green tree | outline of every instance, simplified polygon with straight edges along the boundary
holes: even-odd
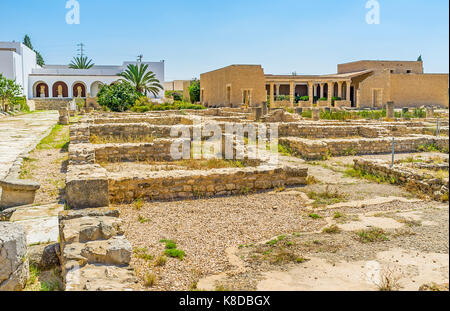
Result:
[[[2,109],[5,110],[6,107],[9,103],[14,104],[13,99],[18,96],[22,95],[22,87],[19,85],[13,80],[8,79],[4,77],[1,73],[0,76],[0,101]]]
[[[423,60],[422,59],[422,55],[420,55],[417,60],[418,61],[422,62]]]
[[[44,59],[40,53],[38,51],[34,50],[33,45],[32,45],[30,37],[27,35],[25,35],[23,42],[24,46],[25,45],[36,53],[36,60],[37,64],[41,66],[45,65],[45,63]]]
[[[200,82],[198,79],[194,79],[191,83],[188,90],[189,90],[190,99],[192,103],[199,102],[200,100]]]
[[[149,92],[156,97],[163,88],[160,82],[152,71],[148,70],[148,65],[140,63],[139,65],[129,64],[124,72],[117,74],[125,79],[122,81],[127,81],[131,83],[135,88],[137,92],[146,94]]]
[[[98,103],[102,106],[107,108],[112,111],[118,112],[122,112],[130,109],[134,105],[136,101],[143,94],[137,93],[133,85],[125,81],[120,82],[110,86],[108,85],[103,85],[100,90],[97,96],[98,98]]]
[[[69,68],[74,69],[89,69],[93,67],[94,65],[91,58],[89,61],[87,56],[76,56],[78,57],[74,57],[72,61],[69,65]]]

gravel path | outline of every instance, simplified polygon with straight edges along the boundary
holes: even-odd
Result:
[[[143,277],[147,272],[156,274],[159,278],[153,289],[158,290],[186,290],[202,276],[228,270],[231,266],[225,254],[225,248],[258,242],[286,232],[301,232],[319,229],[326,222],[314,220],[308,217],[298,196],[271,192],[253,195],[210,199],[206,200],[184,201],[164,203],[146,203],[139,212],[133,205],[118,206],[122,217],[127,224],[126,235],[134,247],[142,248],[146,246],[150,254],[156,257],[164,251],[164,244],[159,242],[162,238],[176,241],[180,249],[186,252],[185,260],[169,259],[163,268],[148,267],[149,262],[142,259],[134,258],[132,263]],[[143,224],[138,221],[138,215],[151,220]]]

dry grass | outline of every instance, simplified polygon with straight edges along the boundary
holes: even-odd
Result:
[[[395,270],[388,267],[385,267],[381,272],[379,281],[375,283],[379,291],[398,291],[401,287],[398,281],[402,278],[401,277]]]
[[[148,143],[153,142],[156,138],[151,135],[145,135],[137,137],[129,136],[98,136],[94,134],[90,136],[90,143],[95,144],[121,143]]]

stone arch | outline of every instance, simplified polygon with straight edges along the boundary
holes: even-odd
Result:
[[[62,96],[63,98],[67,98],[68,96],[68,87],[66,83],[61,81],[57,81],[59,82],[55,82],[52,87],[52,91],[53,97],[58,97],[58,88],[61,87],[62,92]]]
[[[81,82],[82,81],[78,81],[74,83],[72,87],[72,93],[74,98],[76,97],[80,97],[85,98],[86,96],[86,91],[87,87],[86,87],[85,83]],[[78,88],[81,88],[81,94],[78,94]]]
[[[96,97],[98,93],[99,92],[102,85],[104,85],[105,84],[99,81],[96,81],[91,84],[90,93],[91,97]]]
[[[33,87],[33,96],[37,98],[41,97],[41,88],[43,85],[44,89],[44,97],[49,97],[49,89],[48,84],[43,81],[39,81],[35,83]]]

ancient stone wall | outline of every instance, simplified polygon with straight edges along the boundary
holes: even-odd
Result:
[[[291,137],[280,138],[280,143],[288,146],[295,153],[306,159],[323,159],[329,156],[344,156],[370,154],[380,154],[392,152],[392,138],[375,138],[371,139],[365,138],[343,139],[333,139],[313,140]],[[414,137],[398,137],[395,141],[395,152],[417,152],[419,147],[434,144],[442,148],[448,148],[449,141],[447,137],[419,136]]]
[[[109,173],[109,197],[111,202],[131,202],[139,198],[155,200],[164,200],[242,194],[246,194],[249,192],[270,189],[277,187],[304,184],[306,184],[307,173],[307,169],[303,168],[289,167],[276,167],[262,166],[260,167],[255,167],[224,169],[212,169],[204,172],[194,171],[165,171],[147,173],[142,172],[133,176],[128,174],[114,173]]]
[[[407,185],[412,190],[418,191],[431,197],[436,200],[440,200],[444,194],[448,195],[449,189],[449,178],[443,179],[435,178],[426,173],[414,171],[410,169],[396,165],[392,168],[389,164],[374,160],[354,159],[354,168],[360,170],[376,175],[381,176],[401,185]]]

